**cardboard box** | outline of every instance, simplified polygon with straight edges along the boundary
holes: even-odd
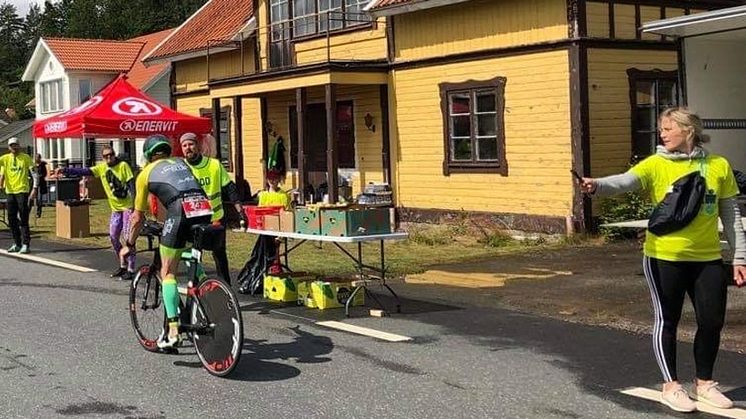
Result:
[[[321,234],[328,236],[341,236],[346,237],[367,235],[386,234],[391,232],[390,213],[389,209],[385,208],[373,208],[369,209],[321,209]]]
[[[295,232],[295,213],[292,211],[281,211],[279,215],[280,231],[285,232]]]
[[[298,286],[298,302],[310,308],[328,309],[331,308],[340,308],[344,307],[354,288],[349,282],[341,282],[311,281]],[[357,306],[364,305],[364,290],[359,290],[350,306]]]
[[[90,236],[89,206],[87,203],[75,206],[68,206],[62,201],[56,201],[56,236],[63,238],[80,238]]]
[[[303,207],[298,207],[295,211],[295,232],[303,234],[320,235],[321,231],[321,224],[318,210],[313,210]]]
[[[263,295],[265,299],[282,302],[290,302],[297,301],[298,297],[297,286],[297,281],[289,276],[285,276],[265,275],[263,281]]]
[[[281,231],[281,225],[280,214],[276,215],[263,215],[263,224],[264,230],[271,231],[277,231],[277,232]]]

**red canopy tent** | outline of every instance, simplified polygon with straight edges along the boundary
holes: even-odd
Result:
[[[35,122],[33,128],[34,138],[140,138],[155,134],[161,134],[174,139],[186,132],[192,132],[199,135],[211,133],[211,119],[182,114],[158,103],[127,82],[125,75],[121,75],[84,103],[61,114]]]

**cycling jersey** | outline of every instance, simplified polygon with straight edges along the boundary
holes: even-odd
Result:
[[[5,190],[6,194],[10,194],[29,193],[31,189],[31,172],[34,167],[34,163],[31,157],[25,153],[19,152],[18,154],[8,153],[0,157],[0,174],[4,175]]]
[[[210,202],[184,159],[178,158],[167,158],[148,164],[138,176],[136,182],[136,189],[134,206],[137,211],[149,212],[148,193],[153,194],[162,204],[166,209],[166,216],[160,241],[161,245],[173,249],[180,249],[185,247],[187,241],[191,240],[190,230],[192,225],[210,223],[212,212],[206,204]],[[205,212],[205,206],[210,210]]]

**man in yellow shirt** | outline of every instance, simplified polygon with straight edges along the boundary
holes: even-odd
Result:
[[[130,229],[130,218],[132,213],[135,184],[135,179],[130,165],[116,156],[112,146],[103,146],[102,153],[103,162],[89,168],[65,168],[60,171],[66,176],[91,176],[100,178],[111,210],[109,229],[109,236],[119,268],[111,274],[112,278],[118,278],[122,280],[130,280],[134,277],[135,265],[135,252],[131,253],[125,261],[120,260],[119,254],[122,247],[122,241],[126,242],[128,233]]]
[[[7,208],[10,228],[14,242],[7,252],[29,253],[30,239],[29,216],[31,205],[35,198],[38,188],[38,179],[34,171],[35,166],[32,158],[27,154],[21,151],[21,147],[17,138],[13,137],[8,140],[8,145],[10,152],[0,157],[0,185],[4,186],[7,197]]]
[[[213,211],[212,222],[225,226],[225,211],[223,207],[223,197],[227,197],[227,202],[232,203],[241,218],[242,229],[246,224],[245,219],[236,185],[230,178],[226,170],[218,159],[204,156],[196,133],[185,133],[180,138],[181,149],[187,163],[210,200]],[[213,256],[216,265],[217,275],[228,284],[231,282],[225,242],[213,251]]]

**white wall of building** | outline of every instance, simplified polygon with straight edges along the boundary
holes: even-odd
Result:
[[[685,62],[687,97],[688,106],[704,119],[746,119],[746,40],[734,41],[710,40],[706,36],[685,38]],[[705,132],[711,136],[712,142],[706,147],[715,153],[724,155],[735,169],[746,171],[746,130],[709,130]]]

